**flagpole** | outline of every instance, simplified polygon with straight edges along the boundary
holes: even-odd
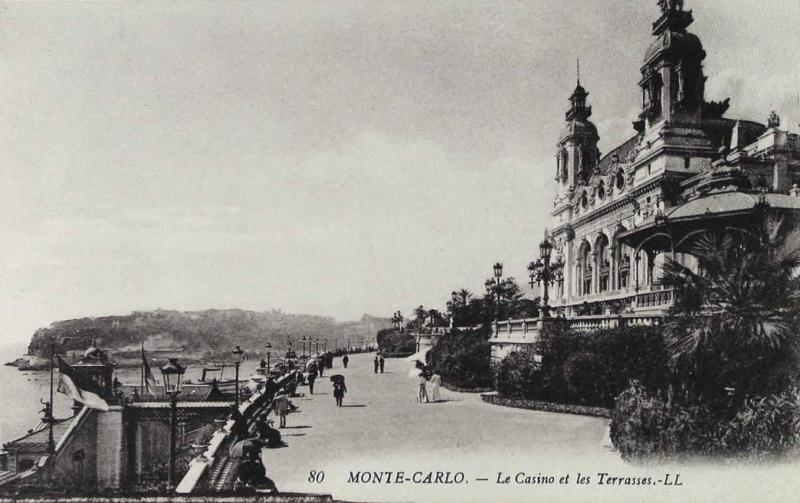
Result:
[[[140,392],[142,396],[144,396],[145,390],[145,380],[144,357],[145,359],[144,350],[144,343],[142,339],[141,343],[142,359],[140,367],[141,375],[141,381]]]
[[[49,401],[47,415],[47,419],[49,424],[48,445],[48,453],[53,454],[55,453],[55,446],[53,430],[53,424],[54,420],[53,413],[53,403],[54,395],[53,397],[54,377],[54,361],[55,343],[51,341],[50,362],[50,378]]]

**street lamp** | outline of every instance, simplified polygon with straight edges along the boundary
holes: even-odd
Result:
[[[51,342],[50,348],[49,391],[49,402],[44,402],[44,407],[43,411],[44,417],[44,422],[48,424],[48,435],[47,450],[48,454],[55,454],[55,445],[53,427],[55,421],[53,413],[53,403],[54,379],[54,368],[55,364],[54,357],[56,353],[55,348],[55,343]]]
[[[303,351],[303,356],[305,359],[306,353],[306,336],[304,336],[302,337]],[[310,340],[309,341],[310,343]]]
[[[269,375],[271,367],[270,364],[272,345],[268,342],[265,346],[265,348],[267,352],[267,372]]]
[[[324,348],[323,349],[324,352],[327,352],[327,343],[328,339],[326,338],[324,338],[323,341]]]
[[[239,390],[239,373],[240,365],[242,358],[243,352],[238,344],[232,352],[236,359],[234,363],[235,367],[235,405],[238,410],[240,397]]]
[[[175,476],[175,471],[176,445],[175,445],[177,421],[177,397],[180,392],[182,377],[186,369],[177,362],[177,358],[169,358],[168,364],[160,368],[163,378],[165,393],[169,396],[170,402],[170,435],[168,483],[170,488],[174,488]]]
[[[500,298],[500,289],[501,279],[503,272],[503,265],[498,262],[493,265],[493,270],[495,281],[495,320],[497,320],[499,316]]]
[[[315,340],[316,346],[316,354],[319,355],[319,340],[318,336]]]
[[[564,263],[560,255],[555,263],[550,264],[552,253],[553,245],[548,239],[544,239],[539,246],[540,258],[528,265],[531,289],[535,284],[544,286],[542,298],[542,318],[549,318],[549,285],[556,283],[560,285],[563,281],[563,273]]]

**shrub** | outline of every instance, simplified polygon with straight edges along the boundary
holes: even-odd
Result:
[[[530,354],[525,352],[519,353],[514,352],[503,359],[497,371],[496,380],[496,388],[499,393],[504,396],[518,398],[520,397],[529,398],[531,389],[535,386],[535,381],[537,374],[535,364]]]
[[[409,355],[414,353],[416,349],[416,341],[415,336],[407,332],[399,332],[393,329],[384,329],[379,331],[376,338],[380,351],[386,355]]]
[[[465,331],[453,330],[447,334],[439,336],[428,354],[428,363],[439,370],[445,382],[464,388],[478,388],[487,387],[493,384],[494,378],[490,363],[491,348],[488,339],[490,331],[487,326],[477,331]]]
[[[539,340],[534,346],[534,352],[541,355],[541,367],[535,371],[528,357],[515,357],[501,363],[498,373],[498,390],[501,394],[512,393],[517,396],[554,402],[613,407],[615,398],[627,387],[631,379],[636,379],[650,389],[665,389],[670,381],[662,332],[659,327],[625,327],[585,333],[570,331],[563,324],[555,323],[546,326]],[[517,373],[510,371],[515,366],[522,366]]]
[[[605,365],[597,355],[591,352],[583,351],[572,355],[564,362],[563,367],[564,379],[570,392],[576,396],[581,403],[585,402],[591,397],[604,396],[607,390],[603,389],[606,379],[607,370]]]
[[[800,401],[797,388],[792,388],[783,393],[746,399],[742,406],[731,420],[721,424],[718,437],[721,444],[721,449],[733,455],[754,458],[762,458],[780,456],[795,453],[800,445]]]
[[[614,446],[627,461],[659,461],[684,457],[706,456],[755,459],[774,458],[796,453],[800,442],[800,405],[796,388],[776,395],[746,399],[730,419],[706,406],[674,402],[668,405],[659,397],[649,392],[638,383],[634,383],[618,397],[616,406],[612,412],[611,439]]]

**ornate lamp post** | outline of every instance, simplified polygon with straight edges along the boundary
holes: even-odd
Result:
[[[315,340],[316,348],[316,354],[319,355],[319,340],[318,336]]]
[[[535,284],[544,286],[542,298],[542,318],[549,318],[550,314],[549,297],[549,285],[556,283],[561,284],[563,281],[563,271],[564,263],[560,255],[555,263],[550,264],[553,246],[547,238],[539,244],[540,258],[535,261],[530,263],[528,267],[531,289]]]
[[[272,345],[268,342],[265,346],[265,347],[267,354],[267,373],[269,374],[271,368],[270,364]]]
[[[240,397],[239,388],[239,373],[243,352],[238,344],[232,352],[235,358],[234,364],[235,366],[235,405],[238,410]]]
[[[177,416],[177,397],[180,392],[182,377],[186,369],[177,362],[177,358],[169,358],[169,362],[164,366],[160,368],[163,378],[165,393],[169,396],[170,402],[170,435],[168,483],[170,488],[174,487],[175,478],[176,438]]]
[[[495,320],[497,320],[499,316],[500,294],[500,290],[501,278],[503,274],[503,265],[499,262],[494,264],[493,269],[495,284],[495,298],[496,302],[495,307]]]
[[[55,343],[51,343],[50,348],[49,390],[49,402],[43,402],[44,407],[43,412],[44,416],[44,420],[48,425],[48,432],[47,453],[51,455],[55,453],[55,445],[53,427],[55,420],[53,413],[53,408],[54,376],[54,369],[55,363],[54,359],[55,355]]]
[[[324,344],[323,351],[327,352],[327,343],[328,339],[326,338],[324,338],[323,341],[323,346]]]
[[[305,334],[302,338],[303,350],[303,356],[305,359],[306,353],[306,337]],[[310,342],[310,337],[309,339],[309,344]]]

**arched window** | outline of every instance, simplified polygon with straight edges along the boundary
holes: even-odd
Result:
[[[604,292],[610,290],[610,259],[608,249],[609,245],[608,238],[603,234],[601,234],[596,241],[595,247],[599,270],[599,291]]]
[[[630,284],[631,264],[630,255],[631,251],[630,247],[621,243],[618,243],[616,248],[617,258],[616,256],[617,270],[617,285],[619,289],[627,289]]]
[[[625,179],[623,170],[620,169],[617,174],[615,180],[616,187],[618,191],[620,191],[624,190],[625,186]]]
[[[597,194],[598,200],[602,201],[605,197],[606,195],[605,186],[603,182],[600,182],[597,189]]]
[[[591,293],[592,288],[592,272],[593,268],[592,261],[591,248],[588,242],[584,241],[579,251],[578,261],[579,271],[579,295],[587,295]]]
[[[76,481],[81,481],[84,476],[84,470],[85,452],[82,450],[76,450],[72,455],[72,464],[73,476]]]
[[[588,207],[588,195],[584,192],[581,197],[580,201],[580,205],[583,210],[586,210]]]

